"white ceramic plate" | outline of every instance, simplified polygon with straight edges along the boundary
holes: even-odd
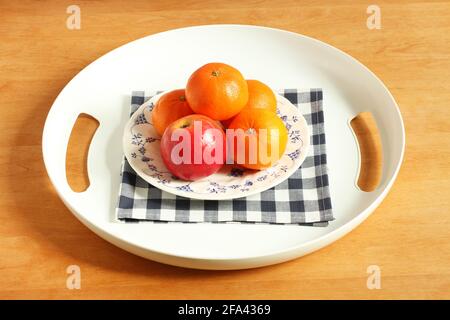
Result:
[[[48,114],[43,134],[43,157],[48,174],[58,194],[74,215],[98,235],[120,247],[143,257],[170,264],[194,268],[213,269],[238,269],[268,265],[299,257],[323,247],[338,239],[361,223],[382,201],[392,186],[399,170],[403,156],[405,141],[403,122],[396,102],[382,82],[368,69],[352,57],[323,42],[291,32],[263,27],[235,25],[212,25],[177,29],[149,36],[132,42],[112,51],[89,65],[70,81],[57,98]],[[125,224],[115,222],[114,214],[120,181],[119,173],[123,157],[121,142],[123,131],[129,117],[130,91],[135,90],[156,91],[162,88],[183,87],[188,76],[198,67],[210,61],[221,61],[237,67],[249,78],[264,79],[271,88],[322,88],[324,93],[324,108],[330,188],[335,219],[327,228],[273,225],[221,224]],[[362,111],[371,111],[378,126],[382,145],[383,159],[382,178],[379,187],[372,192],[362,192],[356,185],[360,164],[360,155],[357,142],[348,122]],[[91,142],[88,157],[88,171],[90,186],[84,193],[75,193],[69,187],[65,173],[66,150],[72,127],[80,113],[86,113],[96,118],[100,125]]]
[[[123,147],[124,153],[131,167],[145,180],[156,187],[170,193],[188,198],[208,200],[224,200],[244,197],[264,191],[282,182],[295,172],[303,162],[308,152],[310,141],[307,123],[297,107],[281,96],[277,95],[277,113],[288,128],[289,138],[284,154],[272,167],[262,171],[248,170],[227,164],[218,172],[205,178],[191,182],[178,179],[171,174],[162,160],[160,152],[160,138],[152,124],[151,116],[152,108],[163,93],[153,97],[141,106],[132,116],[125,126],[123,141]]]

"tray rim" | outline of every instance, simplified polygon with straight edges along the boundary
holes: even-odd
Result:
[[[45,122],[42,140],[44,163],[50,179],[60,197],[73,214],[90,229],[103,238],[124,249],[140,256],[164,263],[186,267],[205,269],[242,269],[273,264],[292,259],[317,250],[338,239],[353,229],[368,217],[387,195],[396,179],[404,158],[405,142],[405,131],[404,124],[399,107],[392,94],[381,80],[368,68],[357,59],[337,48],[324,42],[308,36],[287,30],[261,26],[234,24],[213,24],[211,25],[202,25],[173,29],[150,35],[128,42],[106,53],[89,64],[70,80],[56,98],[53,106],[69,84],[89,67],[110,53],[134,42],[149,37],[175,31],[200,28],[219,27],[240,27],[271,30],[307,39],[335,51],[356,63],[375,79],[388,95],[400,120],[401,144],[400,156],[391,177],[374,201],[358,214],[337,228],[312,240],[290,246],[280,250],[276,250],[263,254],[258,254],[254,256],[248,255],[244,257],[205,258],[193,255],[180,255],[147,248],[120,238],[115,234],[101,228],[87,219],[75,210],[61,190],[56,187],[55,180],[50,173],[46,152],[46,131],[52,110],[51,108]],[[229,266],[220,266],[214,265],[214,261],[228,261],[233,264]],[[271,261],[251,263],[252,259],[262,259],[270,257]],[[196,266],[196,262],[208,261],[207,265]],[[190,260],[172,261],[171,257]],[[301,250],[308,246],[308,250]]]

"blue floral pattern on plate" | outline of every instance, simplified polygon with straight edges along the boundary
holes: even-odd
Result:
[[[309,130],[305,120],[298,109],[282,96],[277,95],[277,113],[284,123],[288,131],[288,142],[285,153],[279,161],[270,168],[259,171],[249,170],[232,165],[225,165],[218,173],[194,182],[184,181],[173,176],[165,166],[160,155],[160,139],[151,122],[151,113],[154,104],[161,95],[160,93],[145,103],[132,115],[125,128],[123,139],[123,147],[126,158],[135,171],[145,180],[155,186],[165,191],[189,198],[202,199],[214,199],[219,200],[243,197],[266,190],[282,182],[298,169],[305,158],[309,148]]]

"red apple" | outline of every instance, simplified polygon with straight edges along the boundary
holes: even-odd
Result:
[[[226,145],[225,134],[221,126],[214,120],[202,115],[195,114],[186,116],[175,121],[167,127],[162,137],[160,146],[162,158],[166,166],[173,175],[183,180],[194,181],[208,176],[218,171],[226,161]]]

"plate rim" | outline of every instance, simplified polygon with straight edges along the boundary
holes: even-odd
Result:
[[[235,199],[247,197],[263,192],[283,182],[293,175],[301,166],[308,155],[311,145],[310,141],[311,135],[307,122],[300,110],[286,98],[275,91],[274,92],[277,99],[280,99],[295,110],[297,116],[301,119],[302,125],[306,130],[306,134],[307,138],[302,147],[303,151],[292,167],[281,176],[281,178],[275,178],[269,183],[245,192],[233,193],[228,195],[224,195],[219,193],[203,194],[188,192],[167,187],[159,183],[154,184],[148,177],[140,174],[141,170],[138,169],[133,165],[134,161],[130,161],[129,157],[127,156],[126,147],[129,143],[127,139],[128,135],[128,131],[133,119],[133,115],[146,107],[148,103],[152,103],[152,99],[156,99],[153,103],[156,103],[161,96],[172,90],[170,89],[154,95],[147,101],[140,105],[127,121],[124,128],[122,140],[122,149],[125,159],[138,176],[153,186],[165,192],[178,196],[190,199],[199,200],[214,200],[218,201]]]

